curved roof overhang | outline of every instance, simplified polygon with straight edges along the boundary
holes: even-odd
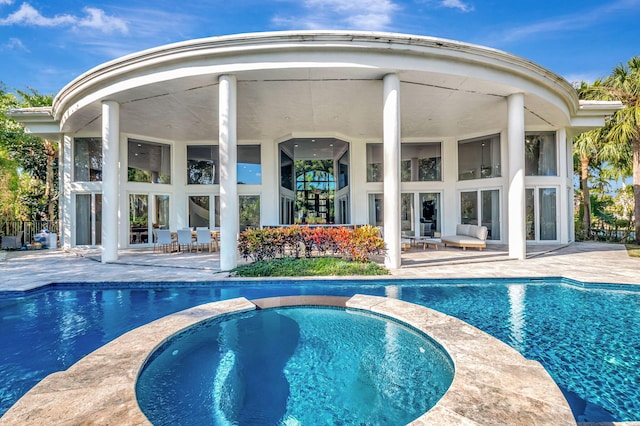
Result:
[[[331,132],[366,138],[381,135],[382,77],[390,72],[398,74],[402,85],[403,137],[458,135],[504,128],[506,121],[506,97],[514,93],[524,93],[526,126],[559,128],[572,126],[576,119],[583,128],[601,122],[606,109],[583,111],[572,86],[559,76],[525,59],[497,50],[465,43],[429,37],[371,32],[303,31],[246,34],[200,39],[163,46],[123,57],[94,68],[71,82],[56,96],[51,113],[63,132],[99,132],[102,100],[112,100],[121,103],[121,131],[180,140],[210,139],[217,137],[217,84],[219,75],[234,74],[238,80],[238,137],[244,139],[277,138],[293,132]]]

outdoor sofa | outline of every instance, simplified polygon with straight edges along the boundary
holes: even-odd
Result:
[[[23,238],[24,232],[20,231],[17,235],[13,236],[1,236],[1,249],[20,249],[23,244]]]
[[[465,251],[467,247],[477,248],[481,250],[486,247],[486,241],[488,230],[486,226],[482,226],[467,224],[456,224],[456,235],[442,236],[441,241],[446,248],[447,245],[460,247]]]

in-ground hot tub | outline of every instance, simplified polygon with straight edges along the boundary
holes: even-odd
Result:
[[[171,337],[150,356],[138,379],[136,391],[141,409],[154,425],[169,425],[181,423],[230,425],[235,424],[357,424],[396,425],[409,423],[433,407],[449,388],[454,376],[453,363],[442,347],[423,333],[394,320],[362,310],[315,306],[288,306],[221,316],[193,326]]]

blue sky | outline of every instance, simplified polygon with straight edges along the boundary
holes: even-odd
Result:
[[[0,80],[10,90],[32,88],[43,94],[54,94],[73,79],[94,66],[129,53],[169,43],[197,38],[247,32],[310,29],[344,29],[397,32],[440,37],[488,46],[518,55],[538,63],[570,81],[591,80],[608,75],[615,66],[640,53],[640,0],[558,0],[551,2],[524,0],[204,0],[193,1],[155,0],[114,0],[102,3],[73,0],[0,0]]]

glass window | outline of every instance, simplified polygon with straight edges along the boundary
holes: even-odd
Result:
[[[153,216],[153,228],[162,229],[169,229],[169,205],[170,197],[167,195],[154,195],[155,200]]]
[[[280,152],[280,167],[281,171],[280,176],[280,183],[281,187],[291,190],[294,190],[294,163],[293,159],[282,150]]]
[[[501,177],[500,151],[500,135],[494,135],[485,137],[459,141],[458,144],[458,176],[459,180],[466,180]]]
[[[139,140],[129,139],[128,144],[128,182],[140,182],[166,184],[171,184],[171,149],[170,145],[143,141]]]
[[[383,180],[384,169],[383,168],[383,144],[367,144],[366,147],[367,171],[367,182],[382,182]]]
[[[338,161],[338,189],[343,189],[349,185],[349,152],[347,151],[342,155]]]
[[[481,190],[482,208],[482,218],[481,225],[486,226],[488,230],[487,239],[492,240],[500,240],[501,237],[500,232],[500,201],[499,190]]]
[[[260,228],[260,196],[239,196],[239,216],[240,232],[241,232],[249,228]]]
[[[557,176],[556,141],[555,132],[533,133],[527,132],[525,136],[525,174],[528,176]]]
[[[189,145],[187,148],[187,184],[219,184],[219,151],[217,145]]]
[[[469,192],[461,192],[461,224],[478,224],[478,212],[477,191],[473,191]]]
[[[102,144],[100,138],[74,138],[74,181],[81,182],[102,181]]]
[[[427,237],[432,237],[439,236],[441,231],[441,223],[440,216],[441,212],[440,205],[440,193],[419,193],[420,205],[420,236]]]
[[[401,176],[403,182],[414,181],[441,181],[441,143],[437,142],[432,143],[401,143],[401,150],[402,166]]]
[[[539,188],[540,210],[540,240],[557,240],[556,198],[556,188]]]
[[[239,145],[237,148],[237,176],[238,184],[261,184],[261,149],[260,145]]]
[[[210,196],[189,196],[189,227],[193,228],[196,227],[210,227]]]
[[[414,196],[413,193],[401,193],[401,234],[404,236],[415,236],[414,219],[414,204],[413,200]]]
[[[499,190],[483,190],[481,191],[469,191],[461,193],[461,223],[486,226],[488,231],[487,240],[500,240],[500,194]]]
[[[369,221],[370,225],[380,227],[384,226],[384,213],[383,194],[378,193],[374,194],[369,194]]]
[[[129,194],[129,213],[130,235],[130,244],[140,244],[148,242],[148,215],[149,211],[148,204],[148,194]]]
[[[557,240],[557,213],[556,188],[529,188],[525,189],[526,211],[526,240],[553,241]]]
[[[535,225],[536,227],[535,208],[535,193],[534,189],[528,188],[525,191],[525,203],[526,225],[526,240],[535,240],[536,238]]]
[[[94,194],[80,194],[76,195],[76,245],[101,245],[102,219],[102,194],[96,193]]]

